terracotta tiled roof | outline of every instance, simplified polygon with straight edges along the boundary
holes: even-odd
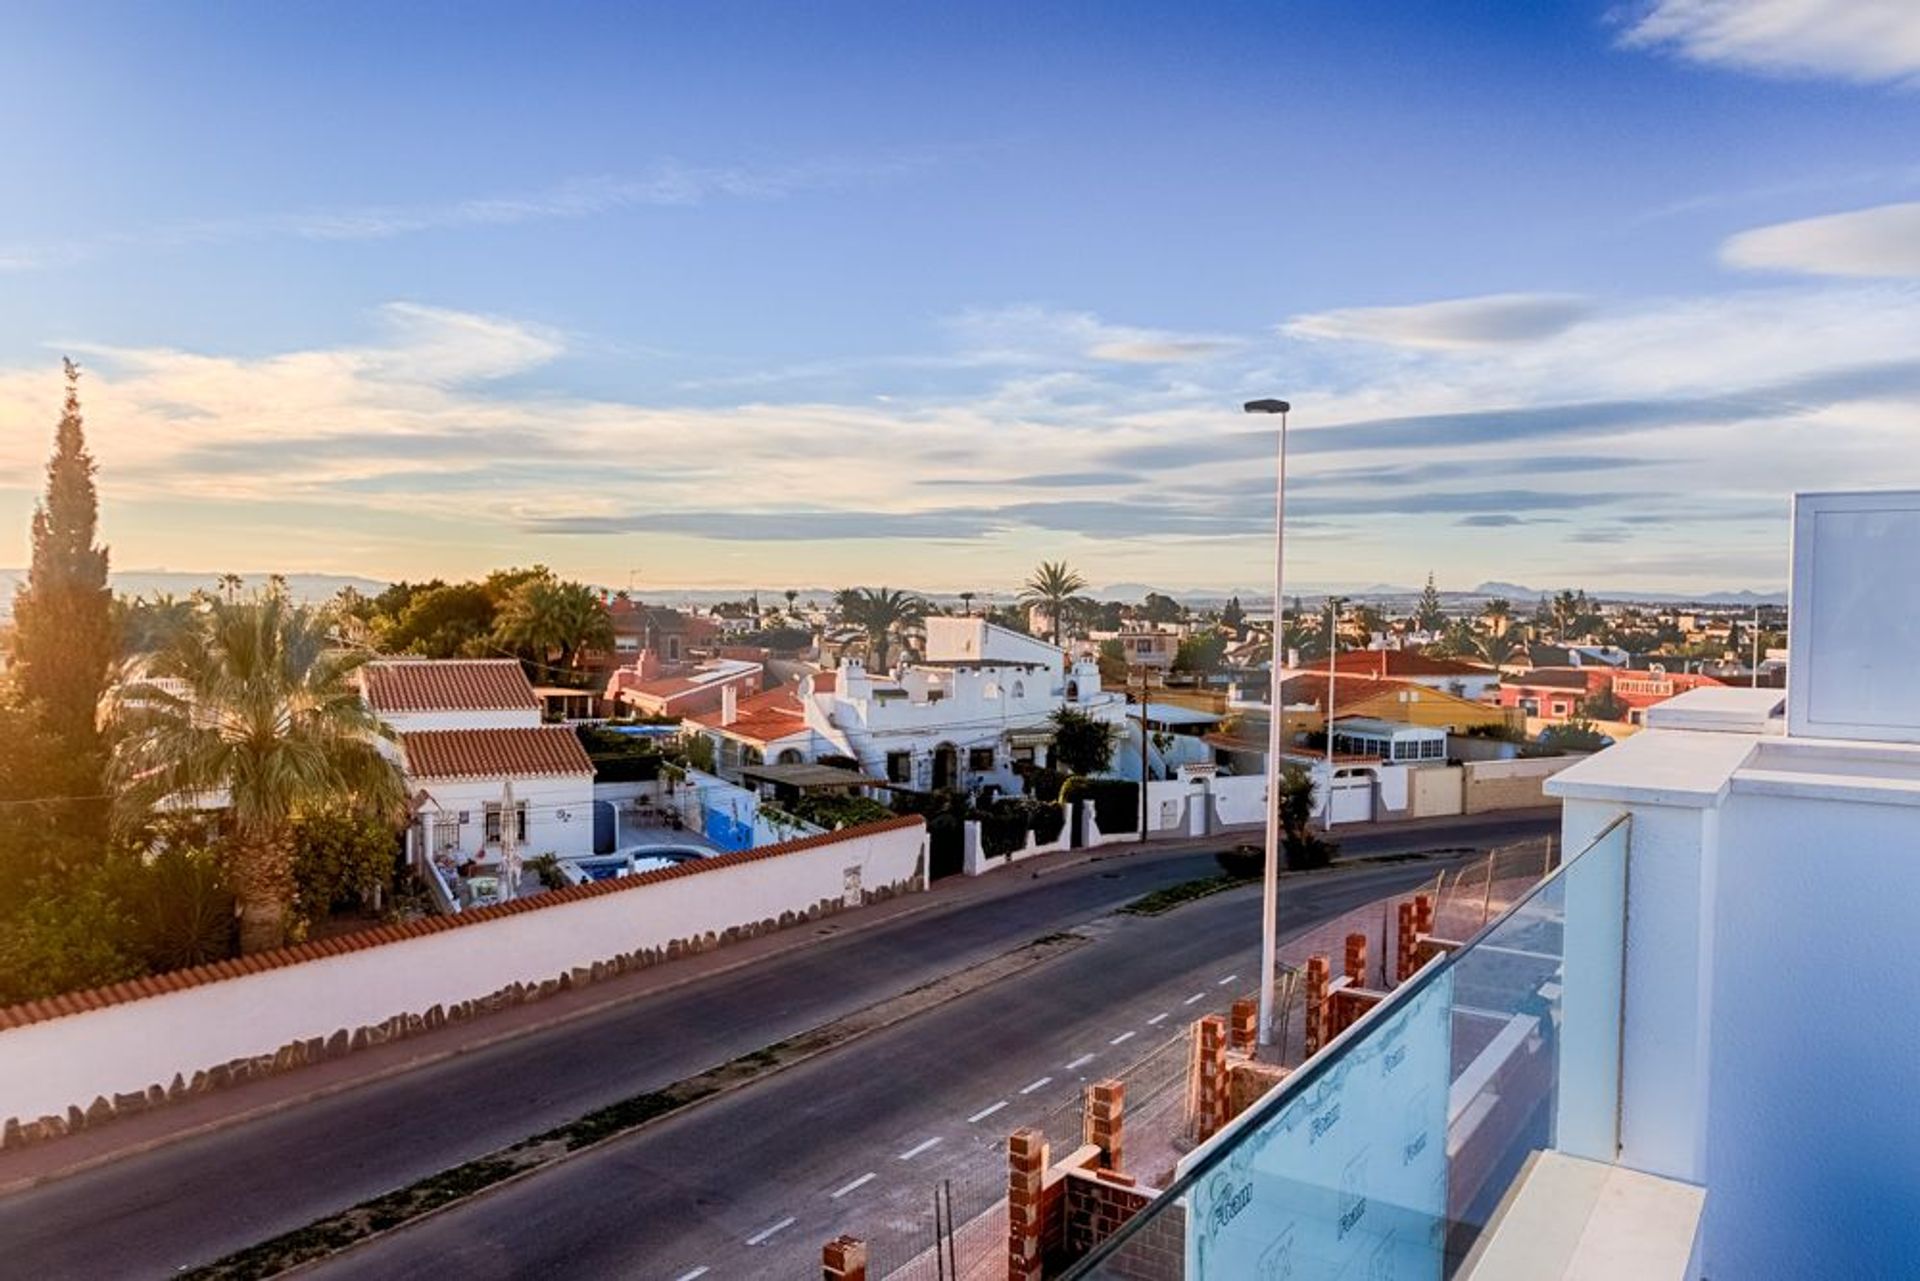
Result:
[[[1357,674],[1338,675],[1334,683],[1334,709],[1335,713],[1383,694],[1417,691],[1424,697],[1434,696],[1438,692],[1397,680],[1385,680]],[[1327,693],[1327,678],[1324,672],[1298,674],[1286,679],[1282,687],[1282,701],[1285,706],[1308,704],[1325,709]]]
[[[1409,650],[1365,650],[1344,652],[1335,660],[1339,675],[1365,674],[1380,678],[1448,677],[1491,676],[1498,673],[1488,666],[1455,659],[1430,656],[1422,652]]]
[[[566,726],[418,731],[401,735],[409,777],[417,779],[441,779],[556,776],[594,773],[594,768],[574,730]]]
[[[478,926],[522,912],[535,911],[603,894],[628,892],[671,879],[704,873],[925,823],[919,816],[907,815],[784,843],[683,862],[641,874],[586,883],[451,915],[424,918],[301,944],[0,1008],[0,1031],[315,960],[355,952],[449,930]]]
[[[793,686],[781,686],[738,700],[734,722],[723,726],[723,712],[718,709],[698,714],[689,719],[709,728],[723,729],[732,736],[763,743],[775,741],[806,730],[805,717]]]
[[[369,663],[361,669],[363,690],[369,704],[378,713],[409,712],[503,710],[538,710],[539,704],[519,662],[513,659],[466,660],[420,660],[386,660]]]

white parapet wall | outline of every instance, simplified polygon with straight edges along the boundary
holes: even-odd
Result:
[[[451,917],[433,918],[0,1010],[0,1114],[9,1144],[48,1137],[122,1113],[374,1044],[730,941],[926,887],[928,851],[926,825],[916,817],[903,817],[778,846],[719,856],[625,879],[592,883]]]

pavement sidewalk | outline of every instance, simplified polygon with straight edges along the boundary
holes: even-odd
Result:
[[[493,1044],[591,1016],[600,1011],[817,944],[823,938],[874,929],[908,917],[945,914],[973,904],[1020,893],[1033,878],[1076,873],[1094,875],[1093,866],[1124,859],[1169,859],[1226,848],[1261,833],[1256,826],[1198,838],[1156,839],[1041,855],[1017,864],[1018,872],[942,879],[925,893],[900,897],[831,917],[813,925],[765,935],[635,972],[426,1033],[128,1117],[48,1143],[0,1153],[0,1196],[162,1146],[239,1124]],[[1351,858],[1394,851],[1370,849],[1383,844],[1410,852],[1421,848],[1458,849],[1460,843],[1435,842],[1432,834],[1470,822],[1457,818],[1354,825],[1344,832]],[[1555,811],[1515,811],[1514,825],[1537,824]]]

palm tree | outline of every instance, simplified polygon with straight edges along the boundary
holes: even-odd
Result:
[[[1023,586],[1021,600],[1024,605],[1042,604],[1046,606],[1052,625],[1052,639],[1055,646],[1060,644],[1067,603],[1088,587],[1085,579],[1062,562],[1042,562]]]
[[[610,646],[613,642],[612,620],[599,596],[588,586],[545,575],[530,579],[512,591],[495,622],[495,640],[531,658],[538,666],[562,669],[571,668],[582,651]]]
[[[1504,636],[1511,620],[1513,612],[1511,602],[1504,598],[1492,598],[1487,601],[1482,609],[1482,616],[1486,621],[1495,636]]]
[[[244,584],[244,580],[241,575],[234,573],[224,573],[218,576],[217,582],[226,599],[229,604],[233,603]]]
[[[786,589],[783,594],[787,604],[787,613],[790,618],[795,616],[794,612],[799,592],[795,589]]]
[[[898,629],[921,620],[927,608],[926,602],[916,595],[882,587],[877,589],[862,588],[846,589],[838,594],[837,601],[844,620],[865,632],[868,641],[869,659],[875,670],[884,670],[890,642]]]
[[[122,689],[114,717],[119,733],[110,774],[115,787],[115,818],[124,829],[136,828],[157,812],[225,793],[227,854],[240,917],[242,952],[256,952],[284,943],[287,911],[293,896],[294,818],[301,810],[349,805],[359,811],[397,817],[405,802],[399,771],[378,745],[392,734],[361,700],[354,673],[371,655],[335,646],[322,613],[272,594],[234,603],[216,601],[152,661],[148,679]]]
[[[971,604],[977,593],[969,590],[958,593],[958,597],[962,602],[964,610],[966,616],[971,617]]]
[[[1517,647],[1511,638],[1505,635],[1494,635],[1470,632],[1466,639],[1467,646],[1462,655],[1498,667],[1510,660]]]

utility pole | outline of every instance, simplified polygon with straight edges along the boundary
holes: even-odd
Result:
[[[1147,702],[1150,673],[1143,667],[1141,674],[1141,688],[1138,717],[1140,732],[1140,796],[1139,841],[1144,844],[1148,838],[1148,786],[1150,775],[1148,760],[1148,739]]]
[[[1323,829],[1330,832],[1334,825],[1334,715],[1337,668],[1339,611],[1346,599],[1330,594],[1327,601],[1329,614],[1328,635],[1328,665],[1325,716],[1325,760],[1327,773],[1326,796]]]

